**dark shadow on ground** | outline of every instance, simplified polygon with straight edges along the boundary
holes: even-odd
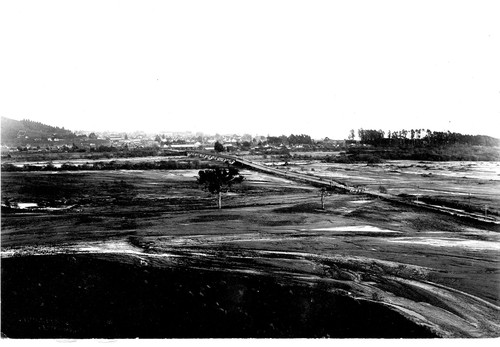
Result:
[[[194,269],[180,266],[162,268],[145,265],[126,256],[119,256],[111,260],[88,255],[48,255],[2,258],[1,319],[3,336],[12,338],[251,338],[329,337],[334,338],[423,338],[436,337],[430,331],[382,305],[333,294],[325,284],[305,285],[270,276]]]

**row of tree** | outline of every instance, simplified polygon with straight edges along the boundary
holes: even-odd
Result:
[[[196,160],[187,160],[181,161],[173,160],[151,161],[143,161],[133,162],[127,161],[123,162],[119,161],[105,161],[90,163],[80,164],[64,163],[60,166],[56,166],[52,163],[48,163],[44,165],[38,165],[26,164],[22,166],[17,166],[10,163],[2,163],[1,168],[2,172],[23,172],[46,171],[97,171],[101,170],[105,171],[110,170],[179,170],[200,169],[205,168],[210,169],[219,167],[222,164],[218,163]]]
[[[404,129],[397,131],[388,131],[387,134],[382,130],[366,129],[358,129],[358,136],[361,143],[377,146],[398,147],[398,146],[413,147],[429,147],[453,145],[458,144],[469,145],[492,146],[500,146],[500,139],[484,135],[467,135],[459,133],[447,131],[448,132],[434,131],[427,129],[412,129],[408,130]],[[354,130],[350,130],[349,139],[354,140]]]
[[[313,144],[313,141],[309,135],[302,134],[298,135],[291,134],[290,136],[280,135],[282,136],[268,136],[267,139],[267,143],[270,145],[296,145]]]
[[[64,138],[73,138],[77,136],[74,133],[68,130],[63,127],[62,128],[58,127],[51,126],[40,122],[34,121],[28,119],[24,119],[21,121],[24,128],[27,133],[31,133],[44,134],[48,137],[55,134],[59,137]]]

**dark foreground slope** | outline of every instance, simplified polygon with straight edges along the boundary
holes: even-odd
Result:
[[[50,255],[6,258],[2,260],[2,333],[8,338],[136,338],[261,337],[334,337],[338,338],[357,337],[434,337],[431,332],[381,305],[332,294],[324,284],[306,285],[269,276],[190,269],[185,267],[166,268],[141,266],[124,256],[109,260],[90,255]]]

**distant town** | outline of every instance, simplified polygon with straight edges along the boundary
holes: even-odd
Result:
[[[40,156],[40,160],[49,158],[41,157],[46,154],[56,155],[66,153],[83,158],[94,158],[98,156],[115,157],[167,155],[174,155],[187,150],[195,150],[237,153],[248,155],[274,155],[283,159],[305,156],[308,152],[316,157],[321,156],[328,162],[360,162],[376,163],[386,159],[396,159],[446,161],[454,160],[485,161],[500,160],[500,155],[497,149],[500,144],[499,139],[483,135],[468,135],[452,132],[432,131],[428,129],[407,129],[388,131],[369,129],[350,130],[344,139],[314,139],[305,134],[295,134],[275,136],[268,135],[234,134],[208,134],[200,132],[171,132],[165,131],[152,134],[140,131],[128,132],[72,131],[58,127],[28,120],[19,121],[2,117],[1,150],[3,158],[22,159],[25,155]]]
[[[225,151],[231,152],[240,150],[247,151],[258,147],[261,151],[270,151],[286,147],[290,149],[316,150],[321,148],[330,149],[339,148],[346,145],[346,140],[332,140],[328,138],[317,141],[305,134],[275,137],[270,136],[243,134],[207,134],[200,132],[161,132],[153,134],[140,131],[128,132],[69,131],[63,128],[59,128],[28,120],[17,121],[2,117],[2,154],[14,152],[66,152],[70,151],[87,152],[105,152],[131,149],[152,148],[178,150],[196,149],[203,150],[213,150],[215,143],[221,144]]]

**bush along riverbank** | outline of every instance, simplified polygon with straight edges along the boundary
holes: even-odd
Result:
[[[44,171],[74,171],[97,170],[175,170],[198,169],[207,169],[224,166],[226,164],[219,162],[211,162],[198,160],[194,160],[172,160],[150,161],[132,162],[128,161],[122,162],[115,161],[103,162],[99,162],[80,164],[65,163],[59,166],[50,163],[39,165],[31,164],[27,164],[20,166],[15,165],[11,163],[3,163],[0,169],[5,172],[21,172]]]
[[[452,146],[430,147],[419,148],[403,147],[356,147],[350,148],[344,153],[338,156],[328,156],[324,158],[324,162],[349,163],[361,162],[374,163],[378,163],[384,160],[409,160],[432,161],[500,161],[500,149],[497,147],[473,146],[465,145],[450,145]]]

